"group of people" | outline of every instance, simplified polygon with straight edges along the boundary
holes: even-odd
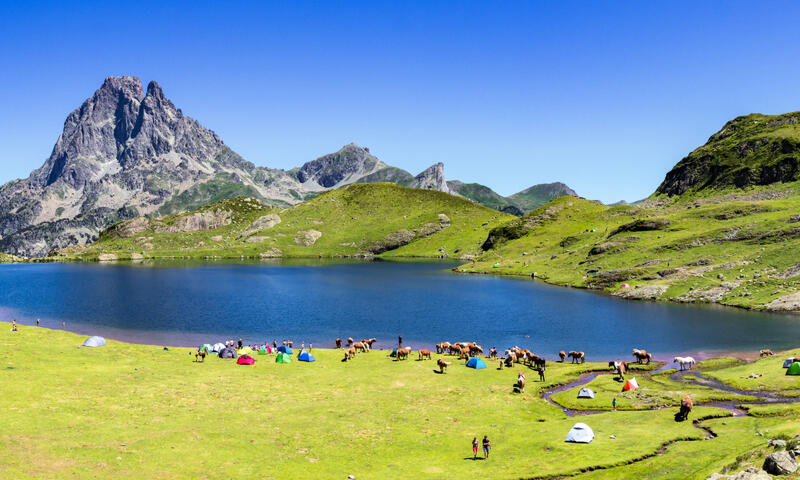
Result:
[[[13,332],[19,331],[19,328],[17,324],[15,319],[12,319],[12,324],[11,331],[15,331]],[[40,320],[38,317],[36,320],[36,325],[37,327],[40,326]],[[62,326],[66,325],[64,324],[66,323],[62,322]]]
[[[484,459],[488,459],[489,454],[491,446],[490,440],[489,440],[487,435],[484,435],[482,442],[483,449]],[[476,459],[478,454],[479,441],[478,441],[477,437],[473,437],[472,443],[473,453],[473,459]]]

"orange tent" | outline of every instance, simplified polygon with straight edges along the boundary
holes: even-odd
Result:
[[[626,381],[622,388],[623,391],[633,391],[639,388],[639,386],[635,378]]]

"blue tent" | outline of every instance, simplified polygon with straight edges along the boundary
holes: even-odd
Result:
[[[469,359],[469,360],[466,364],[466,366],[471,368],[478,369],[483,369],[487,368],[485,362],[481,359],[477,357],[473,357]]]
[[[397,356],[397,348],[394,348],[389,355],[389,357],[393,357],[393,358]]]
[[[278,347],[277,351],[283,353],[290,354],[290,356],[293,352],[294,351],[290,348],[284,345],[282,345]]]
[[[315,360],[314,356],[310,353],[306,351],[302,351],[298,357],[298,360],[301,361],[310,362],[314,362]]]

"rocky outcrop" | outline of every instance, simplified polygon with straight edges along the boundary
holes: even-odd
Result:
[[[444,175],[444,164],[440,162],[433,165],[416,176],[410,186],[414,188],[443,191],[442,192],[451,193]]]
[[[272,258],[278,258],[283,256],[283,254],[281,250],[275,247],[259,254],[259,257],[263,259]]]
[[[620,233],[629,232],[651,231],[658,230],[663,230],[672,223],[666,219],[637,219],[635,221],[621,225],[609,233],[608,237],[611,237]]]
[[[314,244],[323,234],[317,230],[309,229],[308,230],[298,231],[294,241],[297,245],[304,246],[310,246]]]
[[[387,234],[384,239],[373,243],[369,245],[364,249],[367,253],[375,255],[399,248],[421,238],[434,234],[451,225],[451,220],[447,215],[442,213],[437,215],[438,222],[427,222],[412,231],[411,230],[403,229]]]
[[[772,475],[787,475],[794,474],[798,469],[796,460],[790,452],[784,450],[770,454],[766,458],[763,465],[763,470]]]
[[[156,233],[180,233],[193,232],[217,229],[230,224],[232,220],[232,212],[228,210],[218,209],[214,211],[207,210],[179,217],[170,225],[158,224],[155,228]]]
[[[357,182],[362,178],[387,168],[385,164],[369,153],[369,149],[351,143],[334,153],[326,155],[304,164],[297,172],[297,178],[307,190],[319,190],[335,188]]]
[[[778,298],[771,301],[765,305],[765,309],[771,311],[800,311],[800,293],[793,293]]]
[[[239,237],[240,238],[247,237],[261,230],[269,229],[280,223],[281,223],[281,218],[276,214],[268,214],[260,217],[249,225]]]

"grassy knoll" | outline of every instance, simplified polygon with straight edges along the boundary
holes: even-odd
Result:
[[[383,350],[360,355],[354,360],[343,364],[340,351],[315,349],[316,363],[276,364],[271,357],[258,356],[255,367],[245,367],[212,356],[203,364],[193,363],[188,349],[113,343],[97,349],[78,348],[84,337],[65,332],[25,326],[13,333],[4,322],[0,327],[0,381],[5,388],[0,400],[0,451],[4,452],[0,473],[2,478],[343,478],[351,473],[358,479],[406,477],[413,478],[525,478],[544,475],[567,475],[598,467],[614,467],[656,453],[662,445],[679,439],[700,441],[707,433],[688,422],[674,422],[674,409],[611,412],[573,419],[539,397],[541,387],[567,382],[581,372],[604,367],[600,364],[549,364],[547,384],[530,381],[525,395],[511,393],[518,368],[474,370],[453,363],[446,375],[434,374],[432,361],[391,361]],[[730,457],[751,444],[738,439],[755,422],[771,422],[771,418],[743,421],[729,419],[730,431],[711,442],[690,442],[703,454],[681,458],[698,472],[711,473],[722,460],[722,452]],[[587,422],[595,431],[596,440],[588,445],[567,444],[562,440],[575,421]],[[489,461],[469,461],[471,437],[488,433],[495,447]],[[723,409],[696,408],[692,417],[727,415]],[[782,429],[797,426],[796,420],[783,417]]]
[[[687,395],[691,396],[695,403],[700,403],[718,401],[739,401],[744,402],[756,400],[756,397],[740,395],[703,386],[694,385],[674,380],[664,375],[653,375],[633,372],[627,375],[629,379],[635,377],[641,387],[634,392],[622,392],[623,382],[617,380],[617,375],[600,375],[584,386],[591,388],[595,393],[595,399],[577,398],[578,392],[583,386],[575,387],[552,395],[551,399],[560,405],[573,409],[612,410],[612,399],[616,397],[618,410],[640,410],[679,405],[682,398]]]
[[[654,198],[639,206],[608,206],[575,197],[561,197],[526,215],[494,228],[489,234],[484,253],[471,262],[460,267],[458,271],[531,276],[534,272],[538,277],[555,284],[598,289],[626,298],[667,300],[683,302],[713,302],[748,308],[780,310],[797,308],[790,296],[788,304],[774,301],[800,291],[800,271],[794,251],[800,247],[800,196],[797,182],[766,187],[753,187],[747,191],[718,190],[710,197],[693,196]]]
[[[105,231],[96,243],[87,247],[71,247],[61,250],[55,258],[65,260],[93,260],[102,257],[122,259],[177,257],[198,258],[215,257],[330,257],[376,255],[386,252],[391,255],[460,258],[478,253],[490,228],[513,217],[442,192],[408,188],[386,183],[373,184],[356,184],[337,190],[322,193],[313,199],[286,209],[268,207],[251,198],[243,197],[223,200],[192,211],[156,219],[138,219],[119,224]],[[206,222],[198,230],[197,222]]]
[[[749,363],[740,364],[731,367],[703,372],[708,377],[713,378],[736,388],[746,390],[800,390],[800,376],[794,376],[786,375],[786,369],[781,367],[786,357],[800,357],[800,349],[781,352],[774,356],[761,358]],[[756,378],[750,378],[751,373],[759,376]]]

